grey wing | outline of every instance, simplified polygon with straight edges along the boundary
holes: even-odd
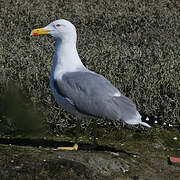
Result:
[[[59,93],[66,98],[67,98],[72,102],[79,112],[90,115],[109,119],[108,114],[112,115],[114,120],[114,117],[118,115],[115,109],[114,111],[112,105],[113,99],[111,98],[115,95],[121,95],[118,89],[117,89],[106,79],[102,76],[95,73],[87,72],[74,72],[70,73],[67,73],[63,76],[61,80],[56,80],[54,83],[56,89],[58,93]]]
[[[67,73],[63,76],[61,80],[54,80],[54,86],[56,90],[59,94],[65,98],[80,112],[84,114],[99,117],[106,119],[113,120],[122,120],[129,124],[141,124],[145,126],[150,127],[147,123],[142,122],[141,117],[139,113],[136,108],[136,105],[127,97],[123,95],[106,79],[102,76],[95,73],[87,72],[75,72],[71,73]]]

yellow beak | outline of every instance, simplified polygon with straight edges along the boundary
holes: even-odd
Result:
[[[32,30],[32,31],[30,35],[37,36],[41,34],[47,34],[51,31],[49,30],[47,30],[43,28],[40,28],[36,29]]]

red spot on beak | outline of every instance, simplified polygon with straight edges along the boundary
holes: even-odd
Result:
[[[37,33],[32,34],[35,36],[36,36],[40,35]]]

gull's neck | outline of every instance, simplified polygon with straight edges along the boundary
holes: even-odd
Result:
[[[64,40],[57,39],[56,42],[56,50],[54,58],[54,63],[51,76],[52,75],[54,79],[61,79],[62,75],[67,72],[73,72],[77,70],[78,69],[83,69],[85,68],[80,59],[76,48],[76,40],[72,41]]]

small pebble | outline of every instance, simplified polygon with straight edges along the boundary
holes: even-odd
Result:
[[[146,121],[149,121],[149,117],[146,117]]]
[[[119,156],[119,153],[114,152],[110,152],[110,154],[112,154],[114,156]]]

